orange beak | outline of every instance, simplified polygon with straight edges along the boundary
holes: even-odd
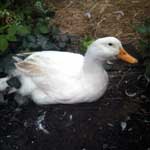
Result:
[[[118,55],[118,58],[126,62],[133,64],[138,62],[138,60],[126,52],[127,51],[122,48],[119,49],[120,51]]]

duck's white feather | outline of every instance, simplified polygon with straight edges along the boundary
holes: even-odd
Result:
[[[82,55],[78,54],[71,53],[65,52],[46,51],[42,52],[37,52],[30,56],[22,62],[17,63],[16,65],[18,70],[20,71],[22,84],[23,85],[20,91],[23,95],[23,93],[28,94],[26,93],[32,94],[34,100],[35,98],[37,103],[59,103],[61,100],[61,103],[71,103],[71,98],[72,99],[77,99],[75,98],[80,96],[76,94],[77,90],[79,94],[83,89],[80,88],[82,87],[80,79],[81,79],[81,74],[80,74],[82,66],[83,66],[84,57]],[[29,90],[25,87],[29,87],[30,86]],[[30,84],[29,86],[26,84]],[[56,99],[55,101],[53,100]]]
[[[104,61],[111,59],[119,53],[119,48],[122,47],[121,43],[118,39],[111,37],[106,38],[98,39],[90,45],[85,55],[85,56],[78,54],[67,52],[46,51],[33,53],[24,60],[16,63],[16,69],[13,74],[19,76],[22,85],[19,90],[20,94],[25,95],[31,95],[34,102],[38,104],[54,104],[59,103],[68,104],[86,102],[91,102],[96,100],[103,95],[107,87],[108,83],[108,76],[106,72],[103,67]]]
[[[99,81],[93,82],[93,79],[98,78],[96,77],[100,78],[99,74],[94,75],[92,80],[90,79],[89,79],[91,75],[89,77],[87,73],[86,79],[83,71],[84,57],[82,56],[83,55],[66,52],[45,51],[43,52],[38,52],[33,54],[23,61],[16,64],[18,70],[21,77],[20,79],[23,85],[20,90],[20,93],[24,95],[31,94],[34,101],[39,104],[63,103],[68,103],[66,104],[88,101],[93,101],[94,98],[95,100],[95,96],[103,95],[102,94],[106,88],[106,84],[98,82]],[[98,85],[103,85],[103,91],[99,92],[100,89],[95,87]],[[99,95],[95,95],[96,92]]]
[[[68,76],[72,76],[76,77],[79,73],[83,64],[84,58],[82,55],[73,53],[66,52],[48,51],[44,51],[42,52],[38,52],[34,53],[26,59],[23,61],[16,64],[17,68],[22,72],[28,75],[29,76],[39,76],[43,73],[54,74],[56,75],[57,73],[60,74],[64,74]]]

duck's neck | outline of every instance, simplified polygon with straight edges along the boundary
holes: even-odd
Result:
[[[104,62],[103,60],[97,59],[92,57],[87,54],[85,56],[84,62],[83,69],[86,74],[95,74],[96,75],[104,73],[105,71],[103,66]]]
[[[83,80],[86,86],[89,85],[94,88],[96,87],[100,90],[101,89],[102,91],[106,89],[108,81],[108,77],[107,73],[104,68],[103,66],[104,62],[105,61],[101,61],[90,58],[92,57],[85,56],[85,58],[83,68]]]

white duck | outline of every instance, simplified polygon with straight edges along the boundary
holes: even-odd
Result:
[[[15,73],[20,79],[22,85],[20,89],[19,88],[19,93],[23,95],[31,95],[34,102],[38,104],[56,104],[58,103],[69,104],[95,101],[103,95],[106,90],[108,83],[108,76],[106,72],[103,67],[104,61],[112,59],[115,57],[122,59],[130,63],[137,63],[137,59],[134,58],[127,53],[123,48],[121,42],[117,39],[113,37],[104,37],[106,38],[101,38],[93,42],[88,48],[85,56],[78,54],[67,52],[46,51],[38,52],[34,52],[23,61],[16,63],[16,68]]]

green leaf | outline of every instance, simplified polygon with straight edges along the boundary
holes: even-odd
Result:
[[[0,35],[0,52],[4,52],[8,47],[8,43],[7,39],[5,35]]]
[[[147,47],[147,42],[144,40],[140,39],[139,42],[139,44],[142,50],[145,50]]]
[[[32,42],[36,42],[36,37],[33,35],[27,35],[26,37],[27,41]]]
[[[28,27],[27,26],[19,25],[17,30],[17,34],[23,36],[24,36],[30,33],[30,31]]]
[[[8,25],[4,25],[6,26],[1,26],[0,29],[0,33],[4,33],[4,32],[8,27]]]
[[[40,25],[39,31],[40,29],[40,33],[45,34],[47,34],[49,31],[48,26],[44,25],[42,25],[41,27]]]
[[[13,35],[14,34],[15,35],[18,29],[18,25],[14,24],[10,26],[7,31],[9,35],[10,34]]]
[[[147,31],[150,35],[150,24],[147,28]]]
[[[83,54],[87,49],[90,44],[94,41],[94,39],[90,37],[85,37],[80,43],[81,47],[80,45],[81,51]]]
[[[59,33],[59,29],[55,26],[51,26],[51,31],[52,35],[57,35]]]
[[[44,23],[38,23],[36,27],[39,32],[39,33],[44,34],[50,33],[49,32],[48,25]]]
[[[147,33],[147,28],[143,25],[139,27],[136,28],[138,29],[136,29],[138,33],[144,34]]]
[[[6,36],[7,40],[11,42],[13,42],[17,41],[17,40],[16,36],[12,34],[13,35],[9,34],[7,35]]]

